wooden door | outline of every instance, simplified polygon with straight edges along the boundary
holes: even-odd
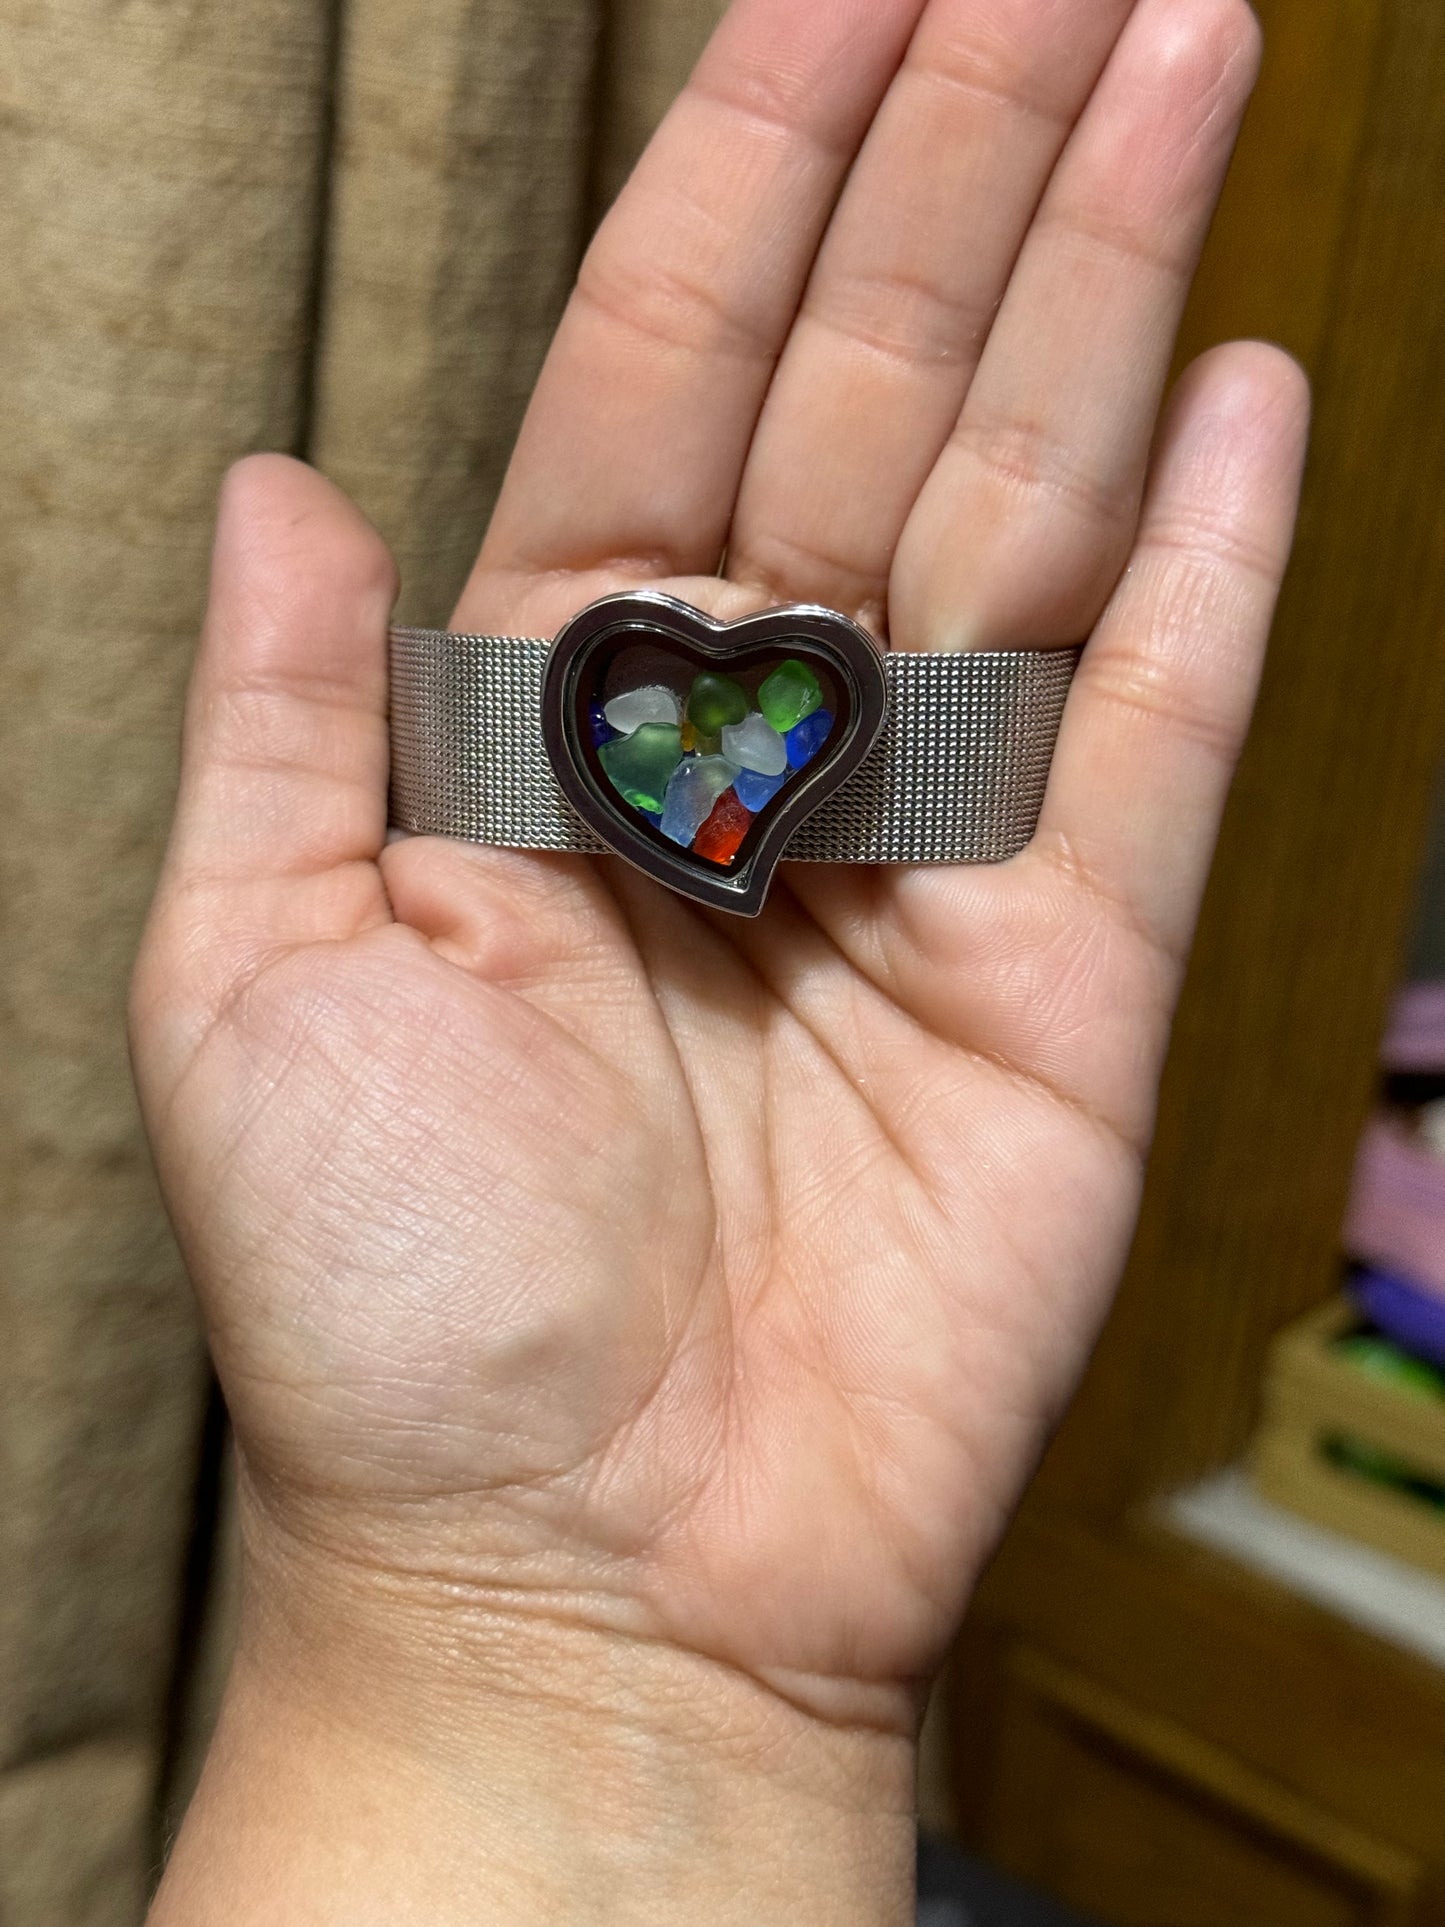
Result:
[[[1232,334],[1267,334],[1300,356],[1317,387],[1316,430],[1301,533],[1254,730],[1228,814],[1168,1070],[1145,1208],[1119,1304],[1083,1390],[981,1592],[960,1650],[951,1715],[960,1821],[964,1836],[1011,1868],[1110,1921],[1160,1927],[1445,1920],[1445,1676],[1173,1536],[1154,1516],[1157,1497],[1239,1457],[1254,1421],[1265,1349],[1275,1330],[1335,1287],[1341,1218],[1355,1141],[1372,1095],[1376,1042],[1399,973],[1445,726],[1445,14],[1442,0],[1261,0],[1266,67],[1186,327],[1187,353]]]

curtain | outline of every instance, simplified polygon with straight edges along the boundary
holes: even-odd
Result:
[[[586,238],[722,7],[714,0],[0,0],[0,345],[0,582],[8,615],[0,724],[3,1196],[0,1321],[0,1918],[5,1927],[131,1927],[195,1772],[224,1664],[234,1561],[214,1483],[224,1457],[187,1289],[149,1172],[124,1060],[124,985],[171,809],[179,707],[202,603],[214,489],[227,462],[258,447],[306,454],[358,499],[399,553],[407,617],[442,621],[469,564],[534,375]]]

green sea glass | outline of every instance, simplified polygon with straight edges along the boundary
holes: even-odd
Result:
[[[746,693],[738,683],[730,678],[711,672],[702,672],[694,679],[687,703],[686,717],[701,737],[716,737],[724,727],[741,722],[748,712],[749,704]]]
[[[599,751],[599,759],[609,780],[630,805],[655,813],[661,812],[669,780],[682,757],[681,731],[676,725],[643,724],[626,737],[619,737],[603,745]]]
[[[822,704],[822,691],[817,679],[804,663],[788,658],[764,680],[758,691],[758,705],[767,721],[779,734],[784,735]]]

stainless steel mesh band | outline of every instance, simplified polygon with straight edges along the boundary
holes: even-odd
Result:
[[[991,862],[1006,859],[1027,843],[1036,826],[1060,720],[1080,650],[884,655],[889,714],[880,740],[856,774],[799,827],[786,849],[787,858],[833,862]],[[555,781],[543,746],[539,698],[549,642],[396,628],[391,639],[392,820],[400,828],[505,846],[596,853],[606,848],[572,811]]]

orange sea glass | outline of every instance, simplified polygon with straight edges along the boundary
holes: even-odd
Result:
[[[717,864],[731,864],[753,818],[737,797],[735,790],[730,788],[720,797],[694,839],[692,847],[695,854]]]

